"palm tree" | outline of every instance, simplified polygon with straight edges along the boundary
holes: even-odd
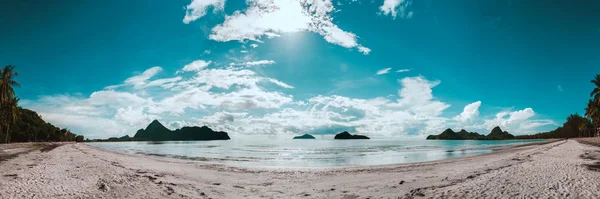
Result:
[[[11,99],[15,96],[15,93],[13,87],[15,86],[20,88],[20,84],[13,79],[17,76],[18,76],[18,73],[14,71],[15,66],[9,65],[4,67],[4,69],[0,71],[2,73],[0,79],[0,103],[5,103]]]
[[[589,137],[590,128],[591,124],[591,121],[587,118],[583,118],[583,119],[579,125],[578,128],[579,128],[579,132],[583,134],[581,135],[584,137]]]
[[[585,116],[586,116],[592,120],[592,125],[594,129],[594,135],[596,132],[596,130],[600,121],[600,107],[594,100],[590,99],[591,100],[588,100],[587,106],[585,109]]]
[[[19,74],[14,71],[15,66],[9,65],[3,68],[0,72],[0,115],[0,119],[5,126],[7,134],[6,133],[5,138],[7,143],[9,135],[8,136],[9,125],[17,120],[16,119],[18,110],[17,109],[18,98],[15,98],[15,94],[13,86],[20,87],[20,84],[13,79]]]
[[[2,110],[2,118],[1,116],[2,122],[6,128],[5,142],[8,143],[9,141],[9,134],[10,126],[11,124],[15,124],[18,118],[19,114],[18,108],[17,103],[18,105],[19,98],[13,97],[7,102],[3,105]]]
[[[594,99],[592,100],[598,105],[600,105],[600,74],[597,74],[593,80],[591,80],[591,84],[592,82],[595,86],[595,87],[591,93],[590,92],[590,96]]]

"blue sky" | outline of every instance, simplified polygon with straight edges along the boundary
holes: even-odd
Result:
[[[582,113],[592,87],[589,81],[599,71],[600,29],[596,4],[558,1],[523,1],[359,0],[314,0],[311,4],[288,0],[276,1],[255,0],[245,1],[206,0],[158,1],[62,1],[55,3],[8,0],[1,8],[0,63],[16,65],[22,87],[17,90],[23,106],[39,112],[46,120],[92,138],[131,134],[158,118],[170,128],[178,128],[184,125],[205,125],[237,135],[260,134],[285,136],[304,133],[331,134],[344,130],[375,136],[423,137],[450,128],[486,133],[497,124],[515,135],[555,129],[571,113]]]

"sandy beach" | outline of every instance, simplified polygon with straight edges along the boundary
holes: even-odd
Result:
[[[597,188],[600,184],[600,172],[594,171],[600,152],[598,147],[579,143],[574,140],[562,140],[544,144],[506,148],[491,154],[464,158],[422,163],[327,169],[277,169],[233,167],[209,162],[191,161],[150,156],[115,153],[79,143],[64,143],[60,145],[36,144],[18,144],[0,145],[0,198],[342,198],[346,199],[359,198],[556,198],[600,198],[600,192]],[[591,138],[584,141],[600,144],[600,139]]]

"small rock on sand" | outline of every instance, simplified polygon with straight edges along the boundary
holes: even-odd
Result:
[[[102,182],[98,182],[98,189],[105,192],[110,190],[110,189],[106,184]]]

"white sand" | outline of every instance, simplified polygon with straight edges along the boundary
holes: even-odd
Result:
[[[206,162],[191,161],[109,152],[83,144],[68,144],[45,153],[34,151],[0,163],[0,198],[346,198],[472,198],[600,198],[600,172],[588,170],[585,164],[591,164],[597,161],[579,157],[587,152],[594,155],[599,148],[569,140],[540,145],[506,149],[497,153],[474,157],[422,163],[334,169],[267,169],[232,167]]]

